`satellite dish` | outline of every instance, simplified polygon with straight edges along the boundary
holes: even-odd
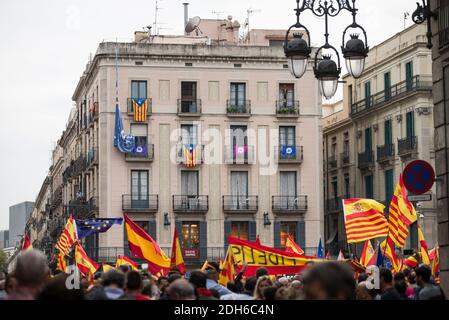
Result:
[[[201,18],[198,16],[196,16],[190,19],[189,20],[185,28],[185,32],[188,34],[189,34],[194,31],[197,30],[201,22]]]

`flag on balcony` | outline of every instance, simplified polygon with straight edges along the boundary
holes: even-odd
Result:
[[[372,259],[375,254],[375,251],[370,240],[366,240],[361,256],[360,261],[361,264],[366,267],[368,264]]]
[[[26,251],[34,249],[33,248],[30,238],[28,234],[25,234],[24,238],[23,239],[22,247],[22,251]]]
[[[138,264],[126,256],[119,255],[116,262],[116,269],[123,265],[131,267],[131,269],[137,271],[138,269]]]
[[[66,272],[67,268],[67,266],[64,255],[59,252],[57,258],[57,264],[56,269],[62,272]]]
[[[76,242],[75,247],[75,262],[77,267],[83,276],[87,279],[92,282],[93,281],[93,277],[95,273],[99,268],[99,265],[88,257],[86,253],[82,247],[79,243],[80,242]]]
[[[140,142],[142,143],[136,142],[135,148],[134,149],[132,153],[132,155],[143,157],[146,157],[148,154],[148,144],[145,142]]]
[[[70,216],[56,245],[56,247],[59,251],[59,252],[65,256],[69,254],[71,250],[71,249],[75,242],[77,237],[76,232],[76,225],[72,216],[70,214]]]
[[[179,239],[176,227],[175,227],[174,231],[173,242],[172,244],[170,268],[176,268],[180,270],[180,272],[184,274],[186,271],[186,269],[183,258]]]
[[[372,199],[367,199],[353,198],[351,199],[344,199],[343,202],[345,224],[347,239],[347,243],[355,243],[379,237],[386,237],[388,232],[388,223],[384,214],[384,205]]]
[[[219,279],[218,283],[224,286],[227,286],[228,282],[233,281],[234,281],[236,275],[235,274],[235,268],[234,264],[235,264],[232,252],[228,246],[228,248],[227,253],[223,262],[220,262],[220,272]]]
[[[299,255],[304,255],[304,251],[296,244],[290,234],[286,237],[285,250],[287,252],[295,253]],[[260,242],[259,243],[260,245]]]
[[[122,117],[120,109],[117,103],[116,107],[115,118],[114,144],[114,145],[120,152],[125,153],[131,153],[135,148],[135,137],[131,135],[125,135],[122,121]]]
[[[137,122],[144,122],[147,120],[148,108],[148,104],[147,99],[132,99],[133,110],[134,116],[134,121]]]
[[[296,146],[281,146],[281,156],[285,157],[290,156],[296,156]]]
[[[194,167],[198,164],[197,159],[197,150],[196,145],[192,144],[187,144],[183,146],[184,164],[188,167]]]
[[[380,245],[381,250],[383,255],[388,258],[395,273],[396,272],[400,272],[402,270],[403,262],[402,264],[402,260],[399,256],[398,258],[395,251],[395,246],[391,238],[389,237],[383,241]]]
[[[424,237],[421,227],[418,224],[418,236],[420,248],[420,253],[421,259],[423,264],[429,265],[431,264],[427,244]]]
[[[248,151],[248,146],[236,146],[238,145],[234,146],[233,151],[234,156],[240,156],[245,155]]]
[[[170,261],[171,261],[161,249],[158,244],[154,241],[150,235],[146,233],[143,229],[131,220],[126,213],[124,217],[125,223],[125,227],[127,235],[129,248],[133,255],[140,258],[145,259],[148,263],[148,268],[151,273],[156,273],[162,270],[168,272],[170,265]]]
[[[93,219],[81,220],[75,220],[76,224],[77,234],[77,239],[81,240],[86,237],[96,233],[102,233],[107,231],[115,224],[122,225],[123,218],[91,218]]]
[[[398,184],[396,188],[392,199],[390,204],[389,213],[389,236],[397,246],[401,248],[404,247],[409,231],[409,225],[417,221],[417,217],[415,209],[412,204],[412,203],[407,200],[407,193],[402,179],[402,175],[400,175]]]

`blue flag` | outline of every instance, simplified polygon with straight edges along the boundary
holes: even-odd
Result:
[[[119,107],[117,103],[116,107],[115,120],[114,145],[120,152],[125,153],[132,153],[135,148],[135,137],[131,135],[125,135],[123,127],[122,118],[121,112]]]
[[[296,156],[296,146],[281,146],[281,155],[284,156]]]
[[[110,218],[112,219],[104,218],[91,218],[93,219],[81,220],[75,220],[76,224],[78,239],[84,238],[92,234],[106,232],[112,225],[117,224],[122,224],[123,218]]]
[[[320,237],[318,246],[316,254],[317,259],[318,258],[323,258],[323,249],[321,237]]]
[[[383,257],[383,253],[381,249],[380,245],[378,245],[377,254],[376,265],[377,267],[381,267],[383,266],[383,262],[384,258]]]

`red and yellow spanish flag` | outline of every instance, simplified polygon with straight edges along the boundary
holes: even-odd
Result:
[[[167,256],[160,248],[158,244],[152,239],[150,235],[145,232],[141,227],[136,224],[125,214],[124,218],[125,222],[125,226],[127,235],[129,248],[133,255],[140,258],[145,259],[148,263],[148,270],[152,273],[156,274],[156,273],[161,271],[168,272],[170,267],[171,260]]]
[[[220,268],[221,270],[218,283],[224,286],[227,286],[228,282],[233,281],[234,281],[235,277],[235,270],[234,261],[233,257],[232,252],[228,246],[228,249],[224,262],[220,261]]]
[[[33,248],[30,238],[28,235],[29,234],[25,234],[24,238],[23,239],[22,247],[22,251],[26,251],[34,249]]]
[[[397,246],[401,248],[404,247],[409,231],[409,225],[417,221],[417,217],[415,209],[412,204],[412,203],[407,200],[407,194],[403,183],[402,174],[399,178],[399,181],[392,199],[390,204],[389,213],[389,236]]]
[[[290,234],[289,234],[286,239],[285,246],[285,251],[288,252],[295,253],[299,255],[304,255],[304,251],[296,244]],[[259,243],[260,245],[260,240]]]
[[[416,268],[419,264],[419,258],[417,254],[414,254],[410,256],[403,260],[403,265],[408,267],[411,268]]]
[[[125,265],[131,267],[131,269],[137,271],[138,269],[138,264],[132,260],[128,257],[119,255],[116,261],[116,268],[117,270],[120,266]]]
[[[347,199],[343,200],[345,222],[347,241],[349,243],[355,243],[379,237],[383,237],[387,236],[388,230],[388,223],[384,214],[384,205],[372,199],[366,199],[355,198],[351,199]]]
[[[148,108],[148,104],[147,99],[132,99],[133,110],[134,116],[134,121],[137,122],[144,122],[147,120]]]
[[[421,228],[418,224],[418,236],[420,247],[420,253],[421,259],[423,264],[430,265],[430,263],[431,263],[427,245]]]
[[[394,272],[400,272],[402,269],[403,263],[402,265],[402,260],[396,255],[394,243],[390,237],[389,237],[381,243],[380,246],[383,255],[387,257],[390,261]]]
[[[60,237],[56,245],[56,247],[64,256],[68,255],[77,238],[76,234],[75,223],[73,218],[70,214],[70,216]]]
[[[310,261],[311,262],[323,261],[315,257],[305,256],[306,255],[300,256],[296,253],[292,253],[266,246],[228,236],[228,241],[230,253],[236,266],[236,272],[239,272],[243,266],[243,260],[248,265],[244,274],[247,277],[254,276],[258,268],[263,267],[267,269],[270,275],[277,275],[294,274],[302,272]]]
[[[439,276],[440,271],[439,260],[439,246],[437,245],[435,245],[434,252],[434,257],[432,261],[431,266],[432,276],[436,278],[435,279]]]
[[[57,264],[56,269],[62,272],[66,272],[67,268],[67,266],[64,255],[60,252],[59,251],[57,258]]]
[[[79,243],[80,242],[76,242],[75,247],[75,260],[77,267],[82,274],[90,281],[93,281],[93,276],[95,272],[99,269],[99,265],[88,257],[86,253],[82,247]]]
[[[367,267],[372,258],[375,254],[375,251],[370,240],[367,240],[365,243],[361,256],[360,260],[360,264],[366,267]]]
[[[115,268],[110,265],[106,263],[102,263],[102,271],[106,273],[107,272],[113,270],[115,270]]]
[[[174,267],[180,270],[180,272],[184,274],[186,272],[186,268],[184,262],[181,250],[181,248],[177,231],[176,226],[174,230],[173,242],[172,244],[170,268]]]

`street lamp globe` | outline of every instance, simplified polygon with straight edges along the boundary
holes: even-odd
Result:
[[[359,78],[362,74],[364,70],[365,66],[365,60],[367,56],[368,50],[365,45],[363,41],[359,39],[357,34],[352,34],[351,39],[347,41],[346,45],[342,48],[344,59],[345,57],[346,65],[347,69],[351,76],[355,78]]]
[[[318,79],[320,92],[327,100],[331,99],[335,94],[337,90],[338,86],[338,81],[341,70],[333,60],[331,60],[331,55],[323,55],[323,59],[314,70],[316,78]]]
[[[293,34],[293,39],[287,42],[284,48],[284,51],[288,61],[288,65],[290,73],[296,78],[301,78],[304,74],[306,70],[311,51],[310,47],[304,39],[302,39],[302,34]]]

